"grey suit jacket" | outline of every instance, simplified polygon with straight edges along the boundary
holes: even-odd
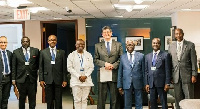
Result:
[[[4,69],[3,63],[3,59],[1,53],[0,54],[0,83],[1,83],[3,75],[3,73],[2,73]],[[11,52],[8,50],[6,50],[9,61],[10,69],[11,70],[12,70],[12,57],[12,52]],[[11,71],[11,75],[12,73],[12,71]],[[11,77],[11,76],[10,75],[10,77]],[[10,79],[11,81],[11,78]]]
[[[176,41],[171,43],[169,47],[168,51],[171,57],[172,61],[172,75],[173,81],[174,83],[178,83],[179,78],[181,78],[182,82],[185,83],[190,83],[191,81],[191,76],[197,76],[197,57],[195,49],[195,44],[189,41],[184,40],[182,50],[180,61],[178,61],[177,52],[177,43]],[[179,73],[180,71],[180,75],[179,77]]]
[[[52,84],[52,82],[55,82],[55,84],[60,85],[61,85],[63,81],[67,81],[66,63],[65,52],[64,50],[57,49],[55,61],[55,64],[51,64],[51,59],[52,59],[51,55],[50,50],[51,49],[47,48],[43,50],[42,49],[40,53],[39,68],[39,81],[45,81],[46,84]]]
[[[112,71],[112,80],[113,82],[117,82],[118,70],[118,68],[120,60],[120,56],[123,54],[123,50],[122,45],[121,43],[116,41],[112,41],[112,45],[110,54],[109,55],[105,46],[105,42],[104,41],[96,44],[95,45],[95,51],[94,62],[98,67],[98,82],[100,82],[100,73],[99,68],[103,67],[105,66],[105,62],[107,62],[113,64],[114,68]]]
[[[38,73],[39,63],[39,49],[31,47],[30,48],[30,53],[29,64],[27,67],[25,64],[26,61],[25,58],[22,47],[20,48],[19,48],[13,51],[12,66],[13,66],[12,69],[12,80],[16,80],[19,83],[24,83],[27,75],[26,72],[27,71],[28,71],[31,83],[32,82],[37,82]]]

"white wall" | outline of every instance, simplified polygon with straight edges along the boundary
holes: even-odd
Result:
[[[200,58],[200,20],[199,22],[200,18],[200,12],[177,12],[172,15],[172,24],[173,26],[177,26],[178,28],[182,28],[184,32],[184,38],[187,40],[191,41],[195,43],[197,53],[197,57]]]

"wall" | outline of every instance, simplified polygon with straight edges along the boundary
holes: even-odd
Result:
[[[164,50],[164,36],[170,36],[170,29],[172,25],[171,24],[171,18],[143,18],[145,19],[139,18],[141,19],[86,19],[86,23],[87,27],[86,29],[87,39],[87,49],[94,57],[94,52],[95,48],[94,45],[99,42],[99,37],[101,37],[101,30],[103,26],[107,26],[106,25],[111,27],[113,32],[113,36],[117,36],[119,42],[121,42],[123,46],[125,53],[125,37],[128,36],[129,36],[128,31],[128,29],[133,28],[150,28],[150,39],[144,39],[144,50],[138,52],[141,52],[145,54],[152,52],[151,41],[153,38],[158,37],[161,39],[161,50]],[[93,83],[95,84],[94,89],[96,93],[97,91],[97,81],[96,66],[95,69],[93,73],[92,72]]]

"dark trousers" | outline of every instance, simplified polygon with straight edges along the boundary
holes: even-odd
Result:
[[[162,105],[162,109],[167,109],[168,108],[167,103],[167,94],[164,90],[164,87],[153,87],[151,88],[150,89],[150,99],[151,109],[157,109],[158,107],[157,101],[158,97],[159,94],[160,101]]]
[[[52,84],[47,84],[45,87],[45,94],[46,94],[45,96],[47,104],[47,109],[54,109],[54,104],[53,100],[55,99],[55,109],[62,109],[62,85],[58,85],[53,82]]]
[[[29,109],[35,109],[36,103],[36,98],[37,86],[37,82],[32,83],[31,81],[30,83],[30,79],[29,76],[27,76],[25,82],[23,83],[17,83],[17,87],[19,92],[20,97],[19,95],[19,109],[25,109],[25,104],[26,96],[28,96],[29,105]]]
[[[0,84],[0,109],[7,109],[8,101],[10,94],[11,85],[10,76],[6,77],[3,76],[2,78],[2,82]]]
[[[111,109],[119,109],[120,107],[120,103],[117,101],[120,99],[116,99],[119,97],[117,86],[117,82],[102,82],[104,83],[99,82],[98,85],[98,100],[97,109],[105,109],[105,104],[107,96],[107,91],[109,91],[110,95],[110,105]]]

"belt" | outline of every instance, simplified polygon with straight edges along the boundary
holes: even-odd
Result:
[[[10,77],[11,74],[6,74],[8,75],[3,75],[3,77]]]

